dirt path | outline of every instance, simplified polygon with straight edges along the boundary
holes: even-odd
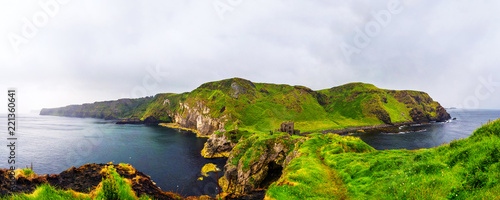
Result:
[[[323,170],[327,172],[328,176],[327,178],[328,182],[320,186],[315,192],[328,194],[329,193],[333,193],[336,198],[337,196],[337,199],[349,199],[347,190],[341,178],[334,169],[330,168],[324,161],[324,158],[319,154],[320,149],[319,148],[316,152],[316,156],[320,161]],[[332,192],[331,188],[336,188]],[[334,186],[332,187],[332,183]]]

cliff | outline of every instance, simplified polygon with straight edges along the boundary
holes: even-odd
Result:
[[[254,135],[238,143],[231,153],[224,168],[225,175],[218,181],[224,192],[239,194],[243,194],[258,188],[267,189],[271,183],[275,182],[282,175],[282,171],[290,161],[298,155],[293,151],[296,143],[301,140],[299,136],[292,138],[286,133],[276,133],[268,136],[260,135]]]
[[[65,107],[57,108],[44,108],[40,111],[40,115],[52,115],[59,116],[91,118],[115,119],[130,118],[137,118],[137,116],[142,116],[148,104],[152,98],[150,97],[144,97],[146,98],[130,99],[121,99],[113,101],[107,101],[97,102],[79,105],[70,105]]]
[[[217,131],[222,132],[238,129],[244,130],[267,132],[276,128],[284,121],[295,121],[295,128],[305,132],[311,132],[357,126],[365,126],[406,122],[418,122],[445,121],[451,118],[443,107],[424,92],[414,91],[400,91],[380,89],[370,84],[360,83],[352,83],[324,90],[314,91],[306,87],[263,83],[255,83],[241,78],[233,78],[203,84],[193,91],[180,94],[166,93],[157,95],[153,98],[127,99],[89,104],[68,106],[63,108],[43,109],[40,114],[45,115],[57,115],[75,117],[94,117],[110,119],[126,119],[134,123],[138,122],[147,123],[170,122],[175,123],[182,127],[195,130],[202,136],[208,136]]]

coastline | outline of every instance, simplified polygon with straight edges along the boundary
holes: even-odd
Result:
[[[307,132],[301,133],[301,137],[302,136],[313,133],[321,133],[323,134],[332,133],[340,135],[348,135],[349,133],[356,132],[375,131],[385,129],[389,129],[396,128],[401,126],[410,125],[421,124],[434,123],[436,122],[420,122],[422,123],[416,122],[399,122],[401,123],[386,124],[374,125],[366,126],[348,127],[341,129],[331,129],[320,131],[311,132]]]
[[[157,125],[170,128],[182,130],[189,131],[194,133],[198,136],[196,137],[203,137],[207,138],[211,137],[209,136],[200,135],[196,129],[192,129],[183,127],[176,123],[158,123]]]

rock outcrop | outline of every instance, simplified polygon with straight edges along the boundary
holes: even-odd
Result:
[[[203,157],[207,158],[228,157],[231,151],[236,145],[236,143],[231,142],[231,141],[225,134],[219,133],[221,134],[212,134],[205,144],[203,149],[201,153]]]
[[[265,189],[272,183],[279,179],[286,164],[298,154],[293,152],[294,146],[297,141],[292,140],[288,134],[283,133],[271,138],[260,138],[256,136],[251,137],[241,142],[235,147],[228,160],[224,168],[226,172],[219,182],[224,191],[230,193],[240,194],[260,188]]]
[[[183,127],[191,129],[197,130],[198,134],[202,136],[209,136],[216,131],[225,132],[224,128],[225,116],[222,116],[218,118],[214,118],[210,116],[210,108],[206,106],[203,102],[199,101],[195,101],[194,105],[189,105],[188,103],[184,103],[180,102],[179,105],[180,108],[179,112],[173,114],[174,122],[178,124]]]
[[[36,187],[42,184],[49,184],[58,189],[66,190],[71,189],[78,192],[87,193],[95,189],[101,183],[103,176],[100,171],[110,164],[87,164],[77,168],[73,167],[59,174],[45,175],[36,175],[33,177],[26,178],[21,176],[16,179],[16,184],[13,190],[11,190],[10,181],[6,178],[0,179],[0,191],[2,196],[17,193],[30,193],[34,191]],[[179,199],[177,194],[162,191],[159,187],[156,186],[149,176],[130,167],[124,167],[117,164],[113,165],[119,175],[127,179],[131,180],[132,188],[137,196],[147,195],[156,199]],[[7,177],[8,170],[4,169],[0,169],[0,177]]]
[[[412,110],[409,111],[410,117],[414,120],[412,121],[418,123],[435,121],[438,122],[444,122],[452,118],[450,115],[439,103],[434,101],[427,93],[415,91],[390,91],[389,93],[393,95],[399,102],[403,103]]]

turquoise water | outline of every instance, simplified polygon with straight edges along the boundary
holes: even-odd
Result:
[[[77,167],[89,163],[129,163],[138,170],[150,176],[155,183],[163,190],[177,192],[185,196],[198,195],[216,195],[215,173],[208,173],[212,176],[206,178],[202,181],[197,180],[201,175],[200,170],[207,163],[216,163],[220,169],[223,169],[226,159],[206,159],[199,155],[207,138],[197,138],[194,133],[157,126],[133,125],[117,125],[112,121],[98,119],[29,115],[21,115],[18,119],[18,124],[17,158],[16,163],[18,168],[28,166],[32,163],[37,174],[50,174],[59,173],[73,166]],[[0,151],[1,155],[7,157],[9,150],[5,145]],[[4,162],[0,162],[0,168],[5,168],[9,166],[6,158]],[[7,144],[6,133],[1,139]],[[6,125],[2,125],[1,130],[7,130]],[[3,115],[3,120],[7,121]]]

